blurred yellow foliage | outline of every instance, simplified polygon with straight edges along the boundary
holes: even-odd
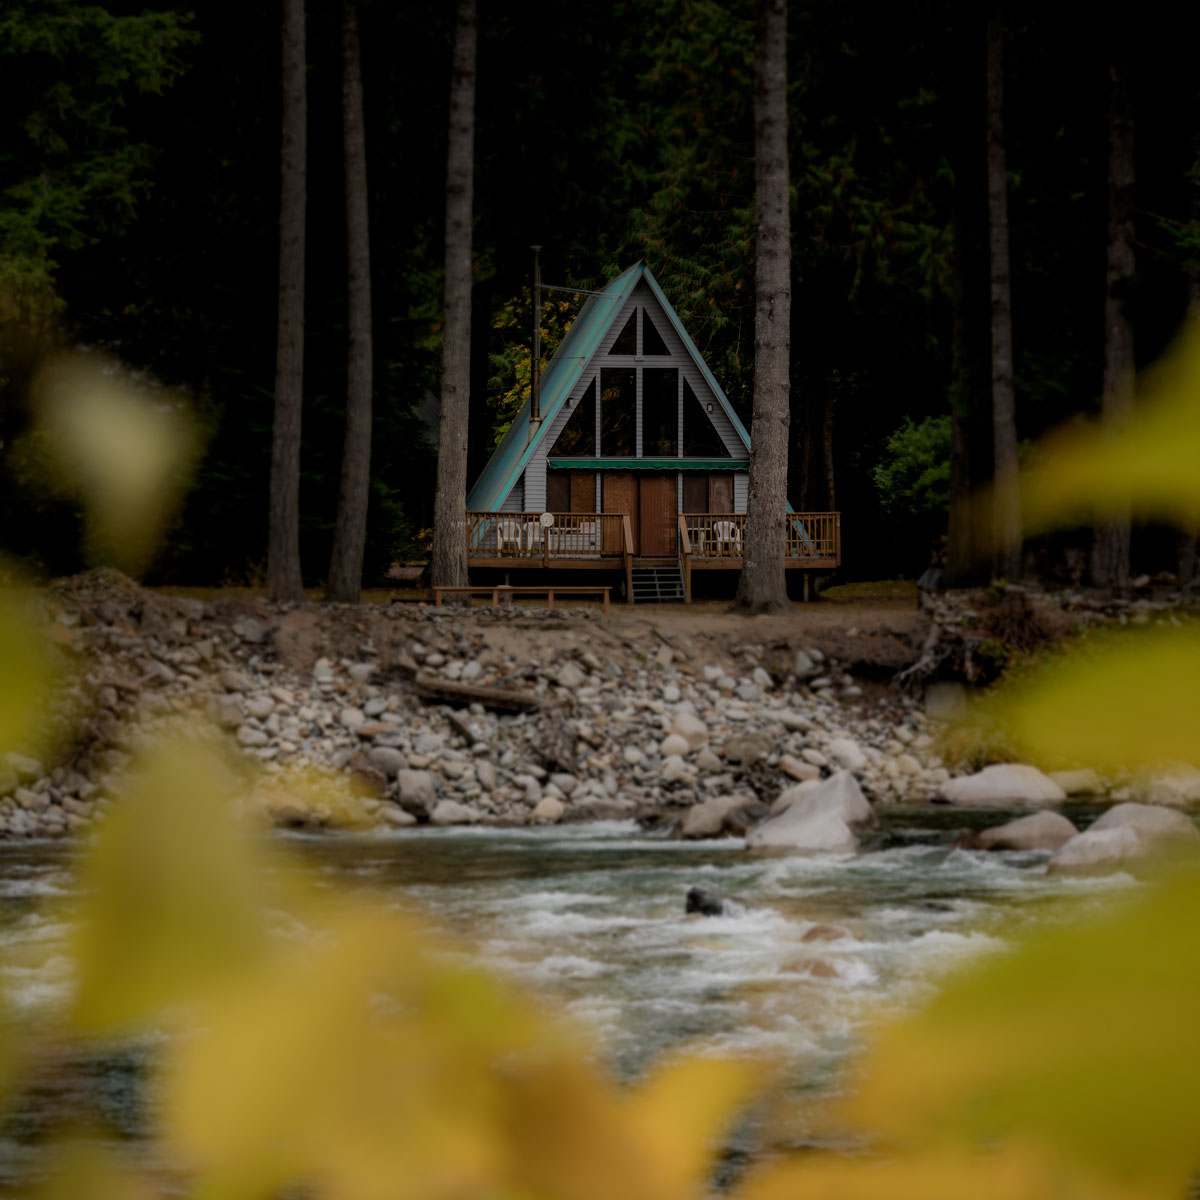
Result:
[[[51,679],[44,646],[33,627],[21,614],[17,589],[0,589],[0,753],[25,745],[38,729],[41,712],[39,701],[44,702],[44,691]]]
[[[32,392],[38,422],[35,436],[47,452],[53,483],[65,494],[77,497],[85,506],[89,541],[94,558],[111,562],[133,576],[141,573],[159,543],[167,522],[185,493],[199,449],[198,427],[179,396],[164,389],[136,387],[118,365],[91,355],[74,354],[52,360],[39,371]]]

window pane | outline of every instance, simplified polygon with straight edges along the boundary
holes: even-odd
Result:
[[[547,511],[554,513],[562,513],[569,512],[571,507],[571,473],[567,471],[555,470],[548,470],[547,475]]]
[[[667,356],[670,352],[650,317],[649,311],[643,309],[643,356]]]
[[[613,345],[610,354],[635,356],[637,352],[637,310],[635,309],[631,314],[624,328]]]
[[[705,458],[732,457],[724,445],[713,424],[710,416],[686,380],[683,385],[684,397],[684,456]]]
[[[678,368],[646,368],[643,372],[643,457],[677,457],[678,435]]]
[[[576,456],[580,455],[593,456],[595,452],[595,380],[593,379],[584,394],[576,403],[575,408],[550,451],[550,456]]]
[[[634,456],[636,452],[635,441],[636,409],[636,368],[604,368],[601,372],[601,441],[600,452],[602,456]]]

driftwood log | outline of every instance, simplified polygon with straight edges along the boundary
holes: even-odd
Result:
[[[419,673],[413,680],[413,687],[417,695],[426,702],[459,705],[478,703],[489,709],[507,712],[527,712],[536,710],[541,706],[537,697],[525,692],[476,686],[448,681]]]

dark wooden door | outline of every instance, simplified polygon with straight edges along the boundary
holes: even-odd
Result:
[[[639,553],[639,495],[637,483],[631,472],[605,472],[603,476],[603,513],[622,513],[629,516],[633,543],[633,553]],[[607,553],[621,552],[623,541],[614,523],[606,523],[603,549]]]
[[[647,556],[674,556],[677,552],[677,517],[678,513],[676,477],[672,474],[655,473],[641,476],[639,480],[640,524],[640,553]]]
[[[700,472],[685,472],[683,474],[684,501],[682,510],[686,513],[700,514],[709,512],[709,493],[708,476]]]
[[[572,471],[570,492],[571,502],[570,512],[575,513],[595,513],[596,509],[595,486],[595,473],[590,471]]]
[[[729,472],[709,474],[709,503],[708,512],[714,514],[732,514],[734,510],[734,475]]]

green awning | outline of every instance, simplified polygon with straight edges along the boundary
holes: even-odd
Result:
[[[637,458],[571,457],[567,458],[548,458],[548,464],[551,469],[595,470],[716,471],[748,471],[748,461],[723,458],[702,459],[698,458]]]

